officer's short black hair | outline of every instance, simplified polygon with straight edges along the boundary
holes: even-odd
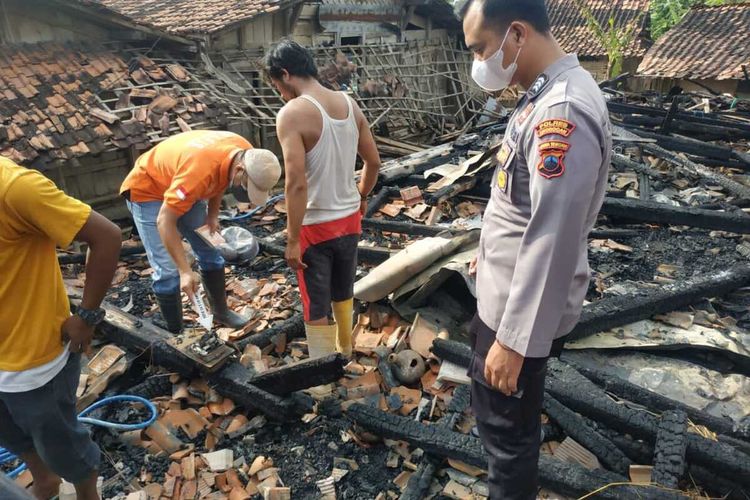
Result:
[[[514,21],[524,21],[528,23],[537,31],[544,34],[549,33],[551,28],[544,0],[467,0],[460,9],[460,17],[464,18],[472,4],[480,1],[484,22],[489,24],[503,27],[507,26]]]
[[[292,76],[318,78],[318,71],[312,56],[310,52],[295,41],[288,39],[282,39],[279,43],[272,47],[270,51],[265,58],[266,74],[272,78],[277,79],[281,78],[285,69]]]

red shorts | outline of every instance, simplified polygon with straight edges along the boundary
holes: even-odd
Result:
[[[331,316],[331,302],[340,302],[353,298],[353,286],[356,274],[358,244],[361,231],[361,215],[358,211],[344,218],[317,224],[302,226],[300,234],[300,241],[302,260],[308,267],[297,271],[305,321],[318,320]]]

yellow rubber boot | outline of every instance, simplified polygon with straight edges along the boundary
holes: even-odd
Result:
[[[307,339],[309,356],[311,359],[325,356],[336,352],[336,325],[315,325],[305,324],[305,330]]]
[[[336,351],[342,353],[346,358],[351,358],[352,354],[352,337],[353,315],[353,299],[349,299],[341,302],[332,302],[333,315],[336,323],[337,330],[336,339]]]

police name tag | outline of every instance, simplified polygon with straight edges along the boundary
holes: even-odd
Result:
[[[513,159],[515,152],[515,147],[510,143],[512,142],[506,140],[501,146],[496,156],[497,163],[502,169],[507,170]]]

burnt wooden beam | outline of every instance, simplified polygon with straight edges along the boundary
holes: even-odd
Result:
[[[631,409],[614,401],[606,392],[582,375],[571,366],[551,358],[548,362],[548,374],[545,384],[546,391],[565,406],[606,426],[624,432],[653,444],[657,437],[659,419],[647,412]],[[727,474],[737,478],[737,482],[746,487],[750,487],[750,456],[727,444],[704,438],[695,434],[689,434],[687,441],[687,456],[689,462],[709,469],[719,474]]]
[[[619,377],[611,375],[602,371],[585,368],[567,359],[564,352],[560,358],[575,367],[580,373],[607,391],[625,399],[656,411],[679,410],[684,411],[694,423],[705,426],[715,432],[741,439],[750,440],[750,428],[742,428],[738,426],[730,419],[713,415],[639,386]]]
[[[670,176],[663,172],[656,170],[645,164],[633,160],[624,155],[616,153],[612,155],[611,161],[613,165],[622,168],[626,168],[655,179],[664,179]]]
[[[447,186],[433,193],[429,193],[424,196],[425,202],[431,205],[436,206],[443,202],[471,189],[476,186],[478,179],[477,175],[464,180],[460,180],[449,186]]]
[[[344,366],[347,362],[340,353],[334,353],[320,358],[308,359],[268,370],[254,376],[248,381],[253,385],[275,395],[284,395],[312,387],[323,385],[340,380],[344,375]]]
[[[713,211],[690,207],[676,207],[661,203],[628,198],[624,199],[609,197],[605,197],[600,213],[606,215],[630,221],[634,221],[674,225],[680,225],[713,230],[718,230],[744,234],[750,233],[750,216],[743,213],[733,213]]]
[[[443,461],[440,457],[427,456],[421,463],[418,468],[409,480],[406,487],[400,496],[400,500],[420,500],[427,497],[428,495],[432,480]],[[470,390],[468,386],[464,385],[460,385],[455,388],[451,401],[447,407],[445,415],[441,417],[435,425],[443,427],[447,431],[453,431],[458,420],[470,404]]]
[[[248,336],[234,343],[242,352],[248,345],[252,344],[262,349],[275,342],[275,339],[280,335],[286,335],[286,340],[291,341],[292,339],[304,337],[305,331],[303,315],[298,313],[287,319],[271,327],[266,328],[264,331]]]
[[[379,181],[384,184],[389,184],[412,175],[422,173],[429,169],[430,161],[434,159],[448,154],[453,151],[453,145],[450,143],[430,148],[398,159],[385,162],[382,166],[379,173]]]
[[[343,375],[344,359],[339,355],[332,355],[324,358],[295,363],[260,374],[232,360],[217,372],[206,376],[209,382],[222,394],[249,408],[262,412],[274,419],[294,419],[308,411],[312,406],[311,400],[305,396],[292,393],[309,387],[334,382]],[[105,320],[97,328],[107,339],[139,355],[147,356],[154,363],[187,376],[200,371],[202,365],[188,357],[168,342],[172,334],[150,323],[141,320],[108,303],[103,303],[106,314]]]
[[[400,189],[389,186],[384,186],[378,193],[369,199],[367,209],[365,213],[365,220],[369,219],[378,212],[381,207],[385,204],[390,197],[398,195]]]
[[[565,433],[594,454],[608,469],[624,476],[628,475],[629,469],[633,462],[611,441],[591,427],[574,412],[549,395],[545,395],[543,404],[544,412],[563,429]]]
[[[750,188],[714,170],[667,150],[660,146],[651,144],[648,144],[643,147],[645,151],[669,162],[681,168],[688,173],[720,186],[730,193],[741,199],[746,200],[750,199]]]
[[[362,220],[362,227],[366,229],[410,235],[411,236],[434,236],[447,231],[454,233],[466,232],[463,230],[457,230],[439,226],[429,226],[422,224],[394,221],[390,221],[379,219],[366,218]]]
[[[436,236],[442,233],[448,232],[454,235],[465,233],[468,230],[441,226],[429,226],[422,224],[394,221],[379,219],[366,218],[362,220],[362,227],[366,229],[418,236]],[[594,230],[589,234],[589,238],[596,239],[621,238],[638,236],[644,233],[644,229],[627,229],[615,228],[613,229],[604,229]]]
[[[487,456],[479,439],[445,429],[436,425],[425,425],[410,418],[393,415],[356,402],[348,409],[347,414],[357,425],[372,433],[389,439],[406,441],[432,455],[455,459],[487,470]],[[580,497],[611,483],[629,482],[624,476],[602,470],[590,471],[577,464],[567,463],[546,455],[539,455],[539,479],[542,486],[558,493],[570,496]],[[687,499],[688,497],[676,492],[669,492],[648,486],[627,485],[605,488],[596,497],[605,499],[638,498],[671,499]]]
[[[663,314],[689,305],[708,297],[722,296],[736,289],[750,284],[750,265],[739,265],[731,268],[712,272],[685,279],[673,284],[635,294],[630,294],[602,299],[584,306],[581,316],[577,324],[568,336],[569,341],[645,319],[657,314]]]
[[[578,323],[568,336],[568,340],[573,340],[652,317],[653,315],[666,313],[689,305],[708,297],[722,296],[736,289],[750,284],[750,265],[741,265],[736,267],[696,276],[679,282],[639,293],[605,298],[584,306]],[[432,351],[437,356],[463,366],[468,366],[472,351],[467,344],[437,338],[433,343]]]
[[[712,125],[745,132],[750,134],[750,124],[734,120],[724,119],[713,116],[707,116],[702,113],[698,115],[690,112],[683,112],[677,111],[674,116],[674,119],[687,122],[696,123],[704,125]],[[627,114],[663,117],[667,116],[667,110],[659,108],[611,101],[607,103],[608,108],[611,113],[627,115]]]
[[[659,134],[643,130],[643,129],[629,127],[630,131],[641,137],[656,140],[658,145],[669,150],[680,152],[700,157],[705,157],[720,160],[724,160],[737,159],[750,167],[750,161],[746,155],[739,153],[731,148],[684,137],[671,136]]]

